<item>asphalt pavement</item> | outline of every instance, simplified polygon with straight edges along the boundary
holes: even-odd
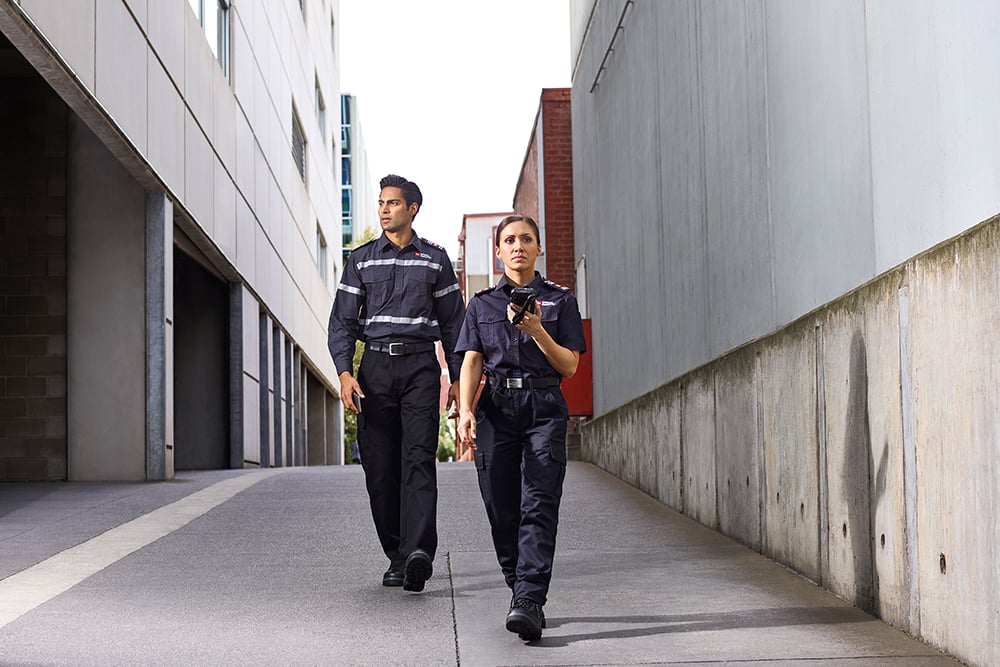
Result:
[[[727,665],[918,666],[961,664],[848,604],[770,560],[686,518],[589,464],[571,461],[566,479],[553,580],[546,607],[547,627],[541,640],[527,643],[503,628],[510,596],[498,568],[472,462],[439,464],[439,545],[432,577],[421,594],[380,586],[387,563],[378,546],[359,466],[260,470],[179,472],[171,482],[126,484],[0,484],[0,665],[466,665]]]

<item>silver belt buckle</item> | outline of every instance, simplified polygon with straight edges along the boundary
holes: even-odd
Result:
[[[404,349],[404,343],[388,343],[389,351],[389,356],[401,356],[405,354]]]
[[[514,377],[512,378],[506,378],[505,383],[506,388],[512,388],[519,389],[523,388],[523,378],[519,377]]]

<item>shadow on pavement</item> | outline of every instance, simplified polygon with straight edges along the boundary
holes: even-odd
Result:
[[[874,618],[857,609],[836,607],[820,608],[793,608],[752,609],[729,613],[667,615],[547,617],[547,627],[551,629],[576,624],[640,624],[653,627],[641,627],[582,633],[574,635],[549,636],[527,644],[546,648],[563,647],[577,641],[598,639],[633,638],[675,633],[789,626],[879,622]]]

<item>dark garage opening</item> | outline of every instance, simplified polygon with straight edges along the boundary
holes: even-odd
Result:
[[[174,260],[174,469],[222,469],[230,467],[229,440],[228,324],[229,320],[228,285],[175,246]]]

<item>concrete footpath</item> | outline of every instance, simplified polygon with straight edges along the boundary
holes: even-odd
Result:
[[[0,484],[0,665],[669,665],[673,664],[890,665],[954,665],[959,663],[843,602],[769,560],[677,514],[589,464],[571,463],[567,474],[553,582],[546,611],[548,627],[540,641],[526,643],[503,629],[509,598],[493,553],[473,463],[439,465],[439,544],[434,576],[420,594],[380,586],[387,562],[377,546],[359,466],[270,470],[181,472],[173,482],[142,484]]]

